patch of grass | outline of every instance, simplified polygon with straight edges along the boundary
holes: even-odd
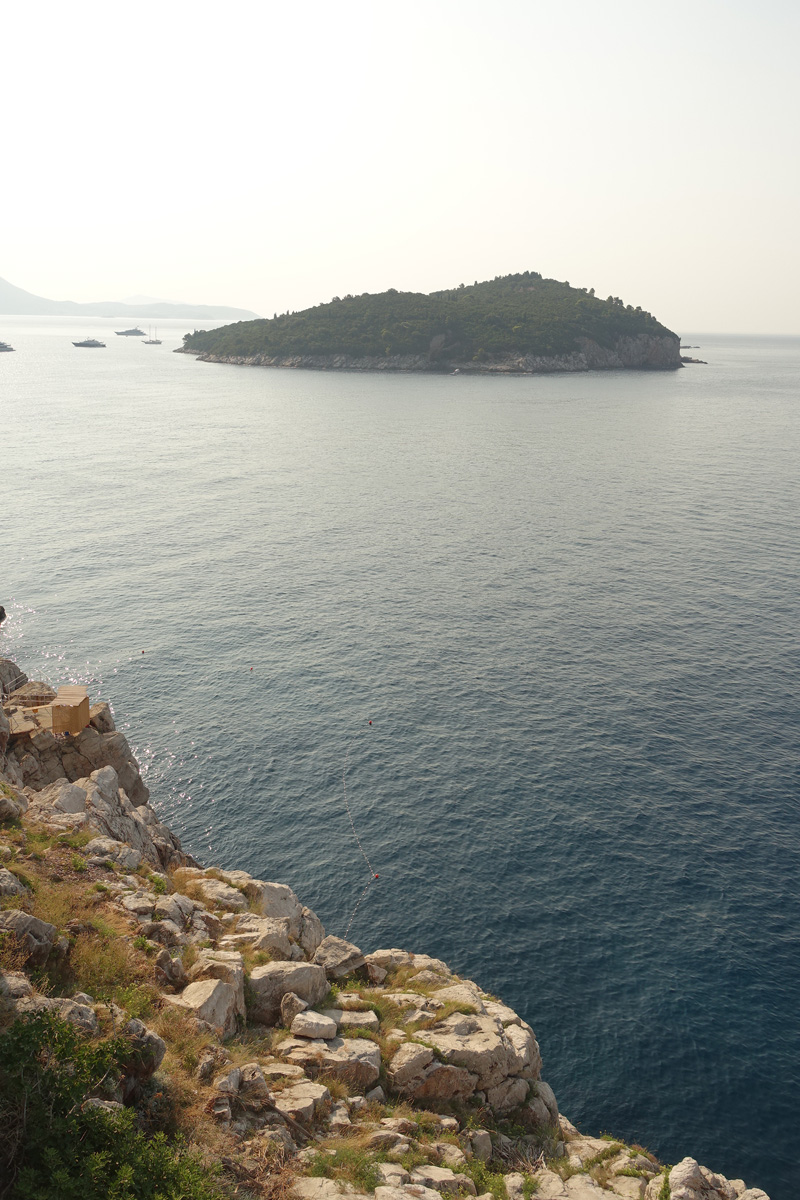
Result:
[[[133,983],[121,987],[116,990],[115,1000],[128,1014],[132,1018],[145,1019],[151,1017],[159,1001],[159,993],[155,987],[147,984]]]
[[[69,957],[69,970],[77,990],[86,992],[99,999],[107,1001],[119,998],[125,990],[149,983],[150,965],[135,954],[131,946],[122,937],[82,933],[75,938]],[[137,991],[129,993],[131,1000],[138,1004],[143,1003],[143,994]]]
[[[0,969],[17,972],[22,971],[28,959],[28,953],[24,943],[11,933],[1,933],[0,938]]]
[[[635,1178],[648,1178],[647,1174],[636,1167],[626,1167],[615,1172],[616,1175]]]
[[[70,861],[70,864],[73,870],[79,873],[85,872],[87,869],[87,865],[84,859],[78,854],[73,854]]]
[[[491,1171],[487,1164],[478,1159],[469,1159],[458,1168],[460,1172],[469,1176],[475,1184],[479,1196],[489,1191],[498,1200],[507,1200],[507,1192],[504,1174]]]
[[[347,1084],[339,1077],[326,1073],[322,1073],[316,1077],[315,1082],[323,1086],[327,1087],[333,1100],[343,1100],[350,1094]]]
[[[362,1190],[373,1191],[382,1182],[375,1159],[365,1150],[360,1147],[340,1144],[330,1153],[321,1148],[311,1159],[308,1166],[307,1175],[347,1181]]]
[[[106,884],[101,881],[96,881],[93,886],[93,890],[99,893],[110,893],[110,888]]]
[[[36,890],[38,881],[32,877],[27,875],[19,868],[12,864],[7,864],[6,869],[18,879],[21,884],[32,892]]]
[[[148,881],[150,884],[152,891],[156,894],[165,894],[167,890],[167,884],[162,877],[155,875],[150,875]]]
[[[606,1161],[616,1156],[624,1147],[622,1143],[613,1140],[607,1149],[600,1152],[585,1161],[584,1168],[587,1170],[600,1165]]]
[[[154,949],[148,938],[143,935],[137,935],[133,940],[133,947],[149,956],[154,953]]]
[[[665,1167],[662,1184],[658,1194],[658,1200],[671,1200],[671,1191],[669,1179],[670,1171],[670,1167]]]
[[[59,844],[63,845],[71,849],[76,850],[80,849],[86,846],[96,835],[95,833],[89,833],[85,831],[78,831],[73,833],[60,835],[58,839]]]

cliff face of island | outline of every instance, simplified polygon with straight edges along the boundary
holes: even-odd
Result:
[[[502,374],[528,374],[618,369],[672,370],[682,367],[678,337],[641,308],[634,308],[613,296],[601,301],[590,291],[528,272],[429,295],[390,291],[377,295],[348,296],[298,313],[287,313],[269,320],[246,322],[187,335],[180,351],[207,361],[240,365],[335,370]]]
[[[290,886],[196,863],[157,815],[125,737],[116,730],[108,703],[92,704],[80,732],[56,737],[47,727],[48,687],[30,683],[15,664],[0,659],[3,706],[0,716],[0,1086],[5,1121],[14,1132],[4,1156],[0,1196],[63,1195],[70,1170],[92,1173],[97,1195],[156,1195],[144,1185],[179,1181],[186,1200],[227,1196],[338,1200],[343,1195],[381,1200],[439,1200],[440,1195],[478,1196],[483,1200],[635,1200],[769,1200],[764,1192],[712,1172],[690,1157],[669,1168],[643,1147],[581,1133],[558,1109],[534,1031],[516,1012],[438,959],[408,949],[363,949],[330,934]],[[135,1180],[136,1192],[113,1190],[122,1178]]]
[[[580,348],[568,354],[551,356],[508,353],[489,360],[433,359],[428,355],[354,356],[345,354],[277,356],[258,354],[250,356],[226,356],[204,353],[197,355],[198,361],[245,366],[322,370],[375,371],[413,373],[425,372],[473,374],[518,375],[617,369],[670,370],[682,367],[678,344],[674,338],[640,334],[634,337],[620,338],[612,348],[604,348],[589,339],[580,339]],[[193,353],[191,349],[184,347],[178,352]]]

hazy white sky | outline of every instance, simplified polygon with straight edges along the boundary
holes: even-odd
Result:
[[[0,28],[0,275],[30,291],[56,299],[112,299],[134,294],[245,306],[267,316],[346,294],[394,288],[427,291],[528,268],[642,305],[674,329],[800,333],[798,308],[800,177],[800,5],[794,0],[604,0],[406,0],[402,3],[168,0],[155,4],[45,3],[6,5]]]

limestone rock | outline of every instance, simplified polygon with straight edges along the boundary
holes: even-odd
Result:
[[[490,1132],[482,1129],[475,1129],[470,1135],[470,1144],[474,1157],[483,1162],[488,1162],[492,1159],[493,1149]]]
[[[455,1013],[425,1032],[424,1040],[438,1050],[447,1062],[463,1067],[477,1076],[478,1082],[477,1086],[482,1090],[496,1086],[516,1070],[517,1056],[502,1027],[498,1027],[493,1019],[485,1015],[467,1016]]]
[[[296,1016],[309,1008],[308,1004],[295,994],[290,992],[283,996],[280,1005],[280,1018],[282,1023],[285,1027],[290,1028]]]
[[[478,1193],[474,1183],[467,1175],[457,1174],[448,1168],[424,1164],[414,1169],[411,1174],[411,1183],[432,1189],[442,1194],[455,1194],[465,1191],[474,1196]]]
[[[291,1023],[290,1030],[293,1035],[313,1039],[319,1038],[329,1040],[336,1037],[337,1029],[337,1023],[331,1018],[308,1009],[297,1014]]]
[[[123,1099],[129,1099],[141,1084],[151,1078],[162,1062],[166,1051],[166,1044],[160,1036],[145,1026],[141,1020],[130,1019],[124,1029],[122,1034],[130,1040],[132,1049],[131,1055],[124,1064],[124,1077],[122,1087]]]
[[[4,868],[0,868],[0,896],[23,896],[28,894],[28,889],[13,873]]]
[[[298,940],[300,946],[308,957],[312,958],[325,936],[324,926],[321,921],[312,910],[304,906],[301,911],[301,925]]]
[[[392,1059],[389,1070],[389,1076],[392,1086],[396,1089],[402,1091],[414,1080],[421,1080],[425,1070],[434,1060],[434,1053],[430,1048],[411,1042],[407,1042],[400,1047]]]
[[[365,965],[365,959],[359,948],[341,938],[330,935],[323,939],[317,948],[314,957],[314,962],[324,967],[328,979],[339,979],[347,976]]]
[[[206,904],[215,905],[230,911],[244,911],[247,907],[247,897],[240,891],[219,879],[201,877],[195,881],[195,886]]]
[[[0,1000],[5,999],[9,1001],[14,1001],[33,995],[33,989],[26,975],[20,972],[0,970]]]
[[[200,954],[188,973],[190,981],[215,979],[222,980],[233,989],[235,996],[235,1010],[237,1015],[244,1019],[246,1015],[244,985],[244,964],[241,954],[235,952],[219,950],[203,950]]]
[[[92,1008],[69,999],[33,994],[15,1001],[13,1008],[16,1016],[20,1017],[46,1011],[71,1024],[87,1037],[91,1037],[97,1034],[99,1030],[97,1019]]]
[[[187,1010],[197,1019],[213,1027],[221,1037],[230,1037],[236,1031],[237,999],[236,990],[230,984],[218,979],[205,979],[189,984],[179,996],[166,996],[165,1000],[169,1003]]]
[[[225,942],[232,947],[245,945],[257,950],[267,951],[274,960],[293,960],[295,947],[289,936],[289,921],[285,917],[280,919],[264,917],[247,912],[240,917],[236,925],[235,932],[226,936]]]
[[[140,865],[142,858],[141,852],[123,842],[108,837],[96,837],[85,846],[86,855],[111,861],[128,871],[136,871]],[[59,792],[59,804],[67,792],[81,792],[85,798],[85,792],[75,785],[68,785]],[[67,808],[63,811],[79,811]]]
[[[509,1077],[494,1087],[486,1089],[487,1102],[492,1109],[499,1113],[507,1112],[520,1105],[527,1099],[529,1086],[527,1081],[518,1077]]]
[[[330,1041],[293,1038],[279,1044],[277,1051],[290,1061],[311,1071],[325,1072],[341,1080],[354,1090],[363,1092],[377,1082],[380,1072],[380,1049],[374,1042],[364,1039],[345,1039],[337,1037]]]
[[[116,728],[111,711],[110,706],[105,702],[98,702],[90,707],[90,723],[93,728],[101,734],[115,732]]]
[[[277,1110],[291,1117],[302,1124],[311,1125],[315,1115],[322,1107],[330,1103],[330,1093],[326,1086],[309,1081],[305,1081],[291,1086],[275,1094],[274,1103]]]
[[[250,1015],[255,1020],[267,1024],[275,1024],[279,1018],[281,998],[291,991],[312,1006],[322,1000],[328,990],[327,978],[323,968],[317,964],[276,962],[254,968],[250,975],[251,999]]]
[[[58,939],[58,932],[55,926],[16,909],[0,911],[0,933],[11,934],[22,943],[28,955],[29,962],[35,966],[43,965],[48,959]]]

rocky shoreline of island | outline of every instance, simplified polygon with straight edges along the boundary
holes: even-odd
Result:
[[[364,949],[329,933],[289,885],[199,863],[158,817],[138,764],[106,701],[86,705],[82,729],[54,735],[47,711],[59,698],[46,682],[29,680],[15,663],[0,658],[0,1031],[45,1018],[70,1031],[93,1046],[122,1040],[115,1067],[87,1089],[72,1121],[107,1122],[110,1138],[127,1113],[149,1129],[154,1109],[169,1107],[162,1126],[183,1136],[175,1155],[195,1155],[222,1187],[203,1196],[293,1196],[300,1200],[439,1200],[440,1195],[504,1200],[769,1200],[765,1192],[711,1171],[690,1157],[666,1167],[647,1149],[618,1138],[582,1134],[559,1110],[534,1031],[515,1011],[434,956],[402,948]],[[24,1174],[24,1144],[11,1166]]]
[[[640,335],[618,339],[613,348],[604,348],[589,339],[580,339],[579,348],[567,354],[549,356],[514,353],[469,360],[429,354],[402,354],[382,356],[356,356],[348,354],[318,355],[308,354],[273,356],[263,353],[251,355],[221,355],[208,352],[199,353],[186,344],[173,352],[193,355],[198,361],[241,366],[328,371],[478,375],[533,375],[618,370],[676,370],[683,366],[678,340],[673,336]]]

